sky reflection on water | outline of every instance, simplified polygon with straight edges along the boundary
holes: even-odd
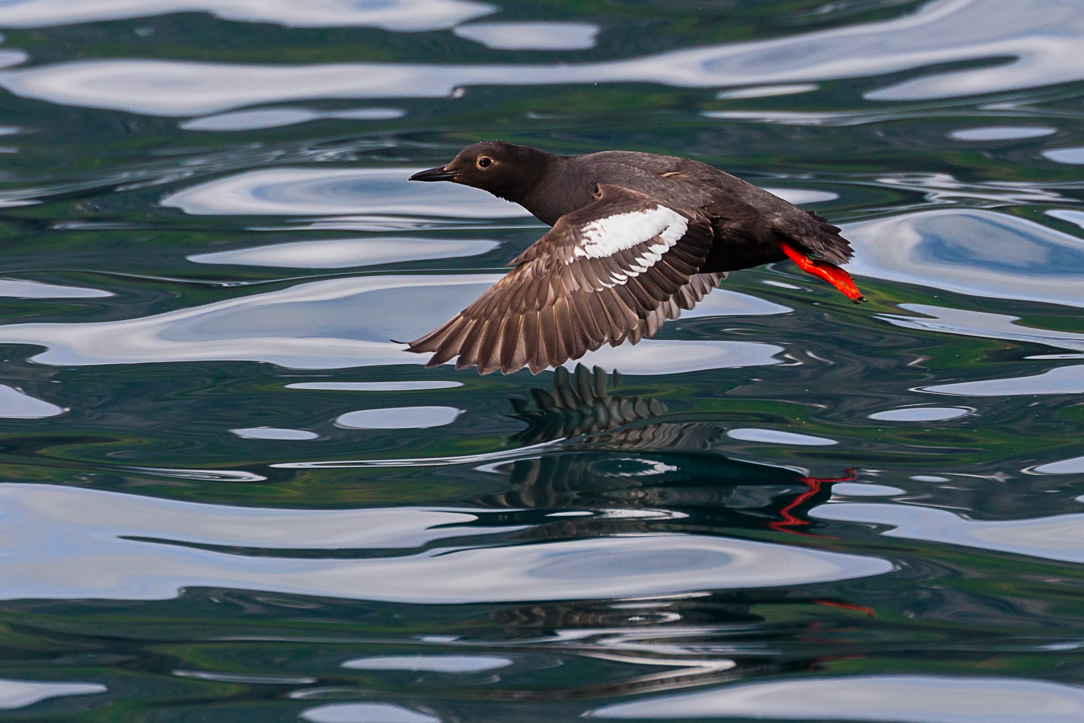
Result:
[[[318,241],[302,241],[192,255],[187,258],[196,263],[264,266],[292,268],[347,268],[417,260],[469,257],[486,253],[498,247],[498,242],[481,239],[467,240],[433,239],[401,237],[397,238],[353,238]]]
[[[1062,0],[1024,0],[1007,5],[997,0],[938,0],[903,18],[770,40],[694,49],[606,62],[541,65],[441,65],[382,63],[266,67],[153,60],[95,60],[0,72],[0,85],[18,95],[69,105],[115,109],[164,116],[189,116],[263,103],[322,98],[395,98],[450,97],[460,87],[484,85],[538,85],[625,82],[657,83],[682,87],[709,87],[770,84],[873,76],[950,63],[984,61],[995,66],[938,73],[867,92],[868,99],[887,101],[939,99],[1084,80],[1084,57],[1077,51],[1084,36],[1084,17]],[[1052,25],[1060,30],[1055,37],[1046,32]]]
[[[822,519],[841,520],[891,526],[891,530],[881,533],[887,536],[968,546],[1060,561],[1079,563],[1084,561],[1084,512],[1048,518],[1021,520],[988,521],[966,520],[949,511],[867,503],[847,502],[824,507],[812,512],[813,516]]]
[[[981,722],[1084,719],[1079,602],[1084,526],[1080,432],[1084,377],[1082,119],[1084,17],[1074,2],[981,0],[608,4],[486,3],[469,1],[29,0],[0,5],[0,235],[3,239],[0,485],[0,644],[7,662],[0,707],[43,719],[300,719],[320,723],[719,719]],[[397,343],[435,328],[488,287],[545,228],[519,207],[462,186],[407,183],[413,171],[447,161],[469,141],[499,136],[570,154],[620,147],[688,155],[731,171],[842,224],[858,255],[849,267],[870,303],[856,306],[786,262],[734,273],[698,306],[641,344],[601,350],[554,373],[485,376],[425,364]]]
[[[247,110],[201,117],[181,123],[181,127],[186,130],[228,132],[238,132],[281,127],[318,120],[387,120],[399,118],[406,114],[404,110],[393,108],[363,108],[335,111],[323,111],[301,107],[280,107]]]
[[[106,692],[107,688],[101,684],[93,683],[61,682],[41,682],[18,680],[0,679],[0,709],[9,710],[23,708],[54,697],[90,695]]]
[[[984,210],[946,210],[899,215],[884,219],[848,225],[845,232],[860,246],[860,252],[850,266],[851,272],[857,275],[922,285],[985,298],[1004,298],[1047,302],[1079,307],[1084,304],[1077,282],[1084,273],[1084,247],[1078,239],[1033,222]]]
[[[522,207],[462,186],[451,184],[409,184],[407,178],[422,168],[362,169],[310,169],[279,168],[249,172],[189,188],[162,199],[162,206],[179,208],[189,214],[210,215],[295,215],[398,214],[422,216],[430,215],[477,218],[501,218],[530,216]]]
[[[35,323],[0,326],[0,341],[47,347],[33,358],[38,363],[57,365],[96,365],[225,360],[269,362],[294,369],[321,369],[400,364],[425,364],[427,356],[406,352],[404,345],[391,339],[411,339],[444,322],[450,309],[463,307],[496,279],[488,275],[419,277],[380,276],[319,281],[149,317],[106,322],[69,324]],[[606,347],[583,357],[583,363],[639,374],[774,365],[781,347],[755,342],[706,340],[698,341],[650,339],[637,346]],[[738,313],[778,313],[772,306],[737,308]],[[353,312],[362,306],[370,311],[362,317]]]
[[[406,32],[446,28],[493,11],[493,6],[465,0],[395,0],[391,2],[354,2],[350,0],[310,0],[302,7],[289,0],[28,0],[0,6],[0,27],[46,27],[67,24],[153,16],[182,12],[208,12],[224,19],[252,22],[274,22],[293,27],[346,26],[374,26],[396,31]]]
[[[590,717],[609,719],[717,719],[719,715],[751,717],[776,720],[820,720],[825,719],[920,723],[1018,723],[1039,719],[1051,723],[1068,723],[1084,715],[1084,689],[1019,678],[982,679],[916,675],[912,676],[854,676],[747,684],[605,707],[591,713]]]
[[[410,547],[448,537],[461,538],[464,532],[449,522],[470,519],[466,512],[383,509],[370,511],[263,510],[219,508],[86,490],[42,487],[17,489],[5,484],[0,491],[4,504],[9,553],[5,565],[11,576],[0,588],[1,598],[51,598],[158,599],[176,596],[184,586],[217,586],[359,599],[438,604],[496,601],[585,599],[683,594],[711,588],[760,588],[849,579],[889,572],[892,564],[880,559],[717,537],[664,534],[556,541],[543,544],[463,546],[462,541],[442,551],[357,559],[291,559],[290,550]],[[278,550],[278,557],[216,551],[212,547],[238,548],[243,546]],[[485,534],[500,535],[501,527],[490,527]]]

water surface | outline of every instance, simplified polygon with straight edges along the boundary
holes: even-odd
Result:
[[[405,722],[621,720],[774,720],[986,723],[1084,720],[1084,445],[1084,209],[1084,16],[1078,3],[1055,0],[668,3],[498,3],[465,1],[31,0],[0,4],[0,340],[1,709],[15,717],[54,720]],[[743,176],[840,223],[858,252],[851,268],[870,303],[856,307],[788,262],[741,272],[653,340],[587,355],[585,368],[487,377],[424,364],[396,342],[429,331],[483,291],[545,228],[517,206],[450,184],[407,184],[411,173],[446,161],[468,141],[499,137],[566,154],[620,148],[687,155]]]

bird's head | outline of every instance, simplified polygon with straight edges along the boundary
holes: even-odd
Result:
[[[546,171],[551,155],[539,150],[502,141],[488,141],[473,144],[460,151],[453,160],[442,166],[418,172],[410,177],[410,181],[448,181],[481,189],[508,200],[518,201]]]

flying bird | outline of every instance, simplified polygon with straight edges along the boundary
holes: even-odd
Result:
[[[827,221],[741,179],[700,162],[674,156],[628,151],[607,151],[575,156],[561,156],[499,140],[468,145],[448,164],[411,175],[410,181],[448,181],[477,188],[520,205],[552,229],[511,262],[512,270],[448,323],[407,345],[411,352],[433,353],[426,366],[440,365],[457,356],[456,369],[476,366],[483,375],[499,370],[506,374],[528,367],[533,374],[575,359],[608,343],[614,346],[652,336],[663,323],[692,308],[730,272],[790,258],[803,270],[827,281],[854,302],[865,301],[848,273],[838,267],[854,254],[848,241]]]

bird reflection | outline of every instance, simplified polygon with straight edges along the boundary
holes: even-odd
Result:
[[[732,459],[720,451],[727,441],[724,428],[712,423],[663,421],[656,418],[669,413],[666,405],[659,400],[616,393],[620,377],[616,371],[607,384],[607,373],[597,367],[592,371],[580,364],[573,374],[562,368],[555,370],[553,391],[530,389],[533,405],[522,399],[510,400],[516,417],[529,425],[511,439],[529,445],[561,439],[566,443],[543,453],[496,466],[510,475],[510,489],[474,501],[484,506],[526,510],[594,509],[612,518],[610,526],[571,517],[562,524],[547,527],[585,527],[606,535],[616,532],[615,527],[631,532],[649,522],[652,529],[659,529],[659,520],[668,519],[686,525],[799,532],[814,525],[807,512],[831,497],[831,484],[856,478],[853,469],[831,478],[811,477],[785,467]]]
[[[521,542],[666,532],[765,539],[765,532],[815,536],[816,522],[808,513],[830,497],[833,484],[857,477],[852,469],[829,478],[813,477],[785,467],[733,459],[721,451],[731,442],[717,423],[665,421],[669,410],[660,400],[618,393],[619,376],[579,365],[573,373],[557,368],[552,390],[530,389],[531,400],[511,400],[514,416],[528,425],[512,439],[530,445],[561,441],[532,455],[489,466],[486,471],[508,475],[506,490],[473,498],[473,505],[505,511],[496,517],[482,516],[475,524],[523,524],[514,537]],[[827,658],[810,657],[798,651],[766,657],[752,651],[796,638],[821,636],[834,629],[825,622],[836,617],[844,627],[874,611],[845,599],[791,588],[767,586],[763,588],[705,590],[694,595],[622,600],[583,600],[505,605],[493,612],[491,622],[525,641],[559,639],[563,631],[579,631],[577,655],[616,666],[626,674],[562,688],[560,699],[590,699],[715,685],[753,677],[819,669]],[[555,692],[517,689],[508,693],[518,700],[554,700]]]

